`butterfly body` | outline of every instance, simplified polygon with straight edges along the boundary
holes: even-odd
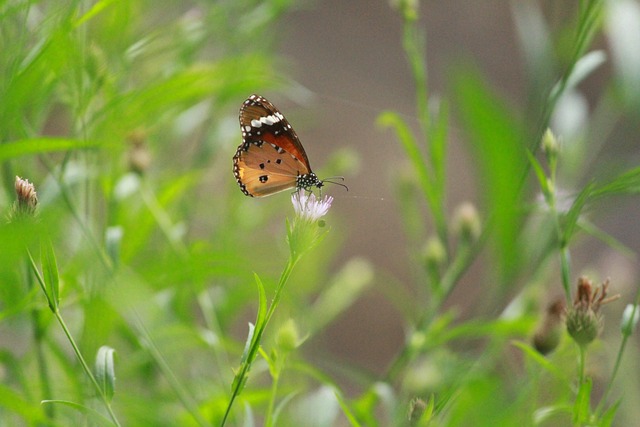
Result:
[[[239,118],[243,141],[233,158],[234,166],[234,175],[243,193],[248,196],[255,197],[263,197],[293,188],[310,190],[314,187],[322,188],[323,184],[312,171],[305,151],[294,130],[284,116],[269,101],[262,97],[254,94],[249,97],[242,105]]]

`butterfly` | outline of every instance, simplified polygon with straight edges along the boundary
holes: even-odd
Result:
[[[285,117],[271,102],[259,95],[254,94],[245,100],[240,110],[239,118],[243,141],[237,150],[233,158],[233,171],[237,182],[245,195],[253,197],[263,197],[293,188],[310,191],[314,187],[321,188],[327,180],[319,180],[316,174],[312,172],[307,155],[296,133]]]

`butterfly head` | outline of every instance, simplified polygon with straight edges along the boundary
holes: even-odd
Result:
[[[299,190],[301,188],[305,190],[310,191],[312,187],[316,187],[320,188],[324,185],[324,181],[319,180],[316,174],[312,172],[304,174],[300,175],[299,174],[296,180],[296,186]]]

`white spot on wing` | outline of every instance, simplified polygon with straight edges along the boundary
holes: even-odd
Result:
[[[252,119],[251,122],[251,126],[255,128],[260,128],[262,125],[262,119],[260,120]],[[250,130],[250,127],[249,128]]]
[[[272,116],[268,116],[266,117],[261,117],[260,120],[261,122],[265,123],[265,124],[270,126],[274,124],[274,123],[271,119]]]
[[[272,125],[280,121],[280,117],[279,119],[276,115],[268,115],[270,116],[262,117],[261,116],[260,121],[267,125],[271,126]]]

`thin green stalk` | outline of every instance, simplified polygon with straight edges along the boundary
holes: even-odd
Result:
[[[32,320],[34,328],[34,333],[36,357],[42,390],[43,399],[49,399],[53,395],[50,380],[48,366],[44,351],[43,342],[44,335],[40,325],[39,314],[37,310],[32,310]],[[55,407],[52,405],[45,405],[45,413],[49,420],[53,420],[55,417]]]
[[[57,177],[56,182],[60,189],[60,193],[74,219],[75,219],[94,250],[98,258],[109,273],[114,273],[114,268],[113,263],[109,257],[95,238],[89,227],[86,223],[73,202],[72,198],[65,183],[61,171],[61,176]],[[45,156],[41,156],[41,161],[44,163],[51,175],[55,177],[54,168],[49,160]]]
[[[155,345],[139,316],[134,309],[134,313],[140,330],[145,340],[145,346],[156,363],[160,370],[182,404],[200,426],[208,426],[210,425],[201,414],[197,404],[188,392],[182,385],[171,369],[170,365],[167,362],[160,351]]]
[[[403,47],[408,58],[411,67],[417,94],[416,98],[418,115],[420,123],[424,134],[428,133],[430,122],[428,106],[427,68],[424,63],[423,49],[424,47],[420,40],[421,40],[419,31],[415,23],[416,21],[412,19],[405,18],[403,29]]]
[[[579,388],[580,390],[583,386],[585,376],[586,364],[586,346],[580,345],[578,345],[579,349],[579,358],[578,362],[579,366],[578,365],[579,373],[578,371],[579,379]]]
[[[570,268],[570,255],[569,250],[566,246],[562,246],[560,250],[561,275],[563,288],[565,292],[565,296],[567,304],[570,305],[571,303],[571,290],[570,279],[571,275]]]
[[[571,287],[570,283],[571,279],[570,260],[570,253],[564,235],[562,227],[560,215],[557,208],[556,187],[556,169],[557,162],[552,158],[549,165],[550,170],[549,187],[549,192],[546,198],[549,209],[553,218],[556,233],[559,244],[560,260],[562,285],[564,290],[567,305],[571,305]]]
[[[574,425],[577,427],[582,426],[581,421],[583,410],[582,408],[584,396],[585,379],[586,361],[586,345],[578,345],[579,352],[578,357],[579,357],[578,364],[578,388],[576,394],[576,400],[574,404]],[[589,399],[589,395],[585,398]]]
[[[43,346],[43,341],[45,334],[40,317],[40,310],[34,307],[31,311],[31,321],[33,330],[36,354],[36,359],[42,390],[43,400],[52,397],[52,391],[48,367]],[[28,284],[28,289],[30,290],[34,287],[32,276],[28,273],[30,268],[29,262],[25,260],[26,264],[25,273],[26,271],[25,277]],[[45,413],[50,420],[55,419],[55,409],[53,405],[45,405]]]
[[[54,302],[50,301],[45,282],[36,265],[31,253],[27,250],[32,269],[41,288],[47,297],[51,311],[63,330],[63,331],[72,347],[75,354],[82,367],[104,405],[111,419],[115,425],[119,427],[120,424],[113,410],[107,397],[97,381],[85,360],[71,333],[63,319],[57,306]]]
[[[276,289],[275,294],[271,303],[268,310],[262,331],[263,331],[273,314],[282,296],[282,292],[286,283],[288,280],[295,266],[299,260],[301,256],[299,255],[294,257],[290,257],[285,268],[285,269],[281,275],[279,282]]]
[[[272,418],[275,405],[280,376],[280,372],[279,370],[276,372],[274,372],[269,401],[267,410],[265,418],[265,427],[271,427],[273,422]]]
[[[416,90],[416,106],[422,135],[426,142],[427,155],[425,160],[413,138],[408,138],[413,146],[409,151],[413,153],[410,157],[421,176],[423,191],[433,216],[437,234],[446,251],[448,258],[450,254],[447,224],[443,209],[442,189],[437,188],[439,184],[436,176],[428,173],[426,165],[430,164],[436,170],[441,169],[433,164],[433,154],[430,144],[432,139],[431,123],[428,105],[429,100],[428,83],[428,72],[425,64],[424,45],[421,41],[421,35],[416,24],[416,20],[405,15],[403,29],[403,47],[410,65]],[[422,160],[423,165],[416,164],[418,159]]]
[[[232,394],[226,409],[221,423],[221,427],[225,425],[235,400],[240,393],[245,383],[252,364],[258,352],[266,326],[273,315],[278,304],[282,296],[282,292],[286,283],[292,272],[294,267],[302,256],[299,254],[294,256],[290,256],[286,266],[281,275],[273,298],[263,322],[254,333],[255,337],[250,348],[249,348],[246,361],[242,365],[239,372],[236,376],[237,380],[234,380],[235,386],[232,391]]]
[[[62,328],[76,355],[86,375],[88,376],[98,395],[102,401],[111,419],[116,426],[121,426],[112,408],[109,401],[104,392],[95,378],[91,370],[83,357],[81,352],[62,317],[58,309],[53,313]]]
[[[613,387],[613,384],[617,376],[617,374],[621,365],[622,358],[628,341],[631,335],[623,332],[623,337],[621,341],[612,373],[605,390],[595,412],[597,416],[603,411]],[[631,320],[635,317],[637,310],[639,310],[640,298],[640,287],[638,287],[634,304],[634,308],[631,314]]]
[[[49,399],[53,394],[50,379],[48,366],[44,350],[44,331],[41,326],[40,314],[38,310],[32,308],[31,315],[35,344],[36,358],[42,391],[43,399]],[[49,420],[53,420],[55,417],[55,407],[52,405],[45,405],[45,413]]]
[[[567,69],[563,74],[560,80],[550,93],[548,100],[543,109],[542,119],[536,141],[538,142],[548,127],[549,121],[557,103],[564,92],[577,62],[584,54],[597,29],[597,23],[601,14],[603,4],[603,0],[587,0],[585,6],[585,1],[581,0],[579,6],[579,13],[578,24],[572,56]]]
[[[436,317],[440,309],[459,281],[462,276],[470,266],[483,246],[489,234],[491,227],[491,221],[488,221],[484,228],[480,237],[471,245],[457,251],[456,256],[443,276],[439,288],[441,291],[438,298],[433,298],[429,306],[416,324],[415,331],[425,331],[431,323]],[[410,341],[403,347],[400,353],[391,364],[384,377],[384,382],[390,382],[394,380],[414,358],[418,349],[411,347]]]

